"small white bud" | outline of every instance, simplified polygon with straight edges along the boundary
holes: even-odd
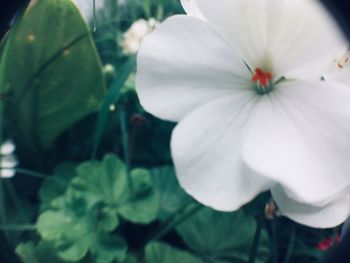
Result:
[[[15,151],[15,147],[14,143],[10,140],[6,140],[0,147],[0,154],[3,155],[7,155],[11,154]]]

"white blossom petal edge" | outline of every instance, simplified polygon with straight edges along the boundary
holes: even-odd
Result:
[[[335,22],[316,0],[183,0],[182,4],[188,15],[171,17],[161,24],[143,41],[139,52],[136,85],[141,104],[151,113],[163,119],[179,122],[172,135],[171,148],[177,174],[181,186],[198,201],[217,210],[233,211],[250,201],[261,192],[270,190],[283,215],[305,225],[322,228],[335,226],[343,222],[350,214],[349,193],[350,181],[348,156],[350,152],[350,89],[343,81],[320,80],[335,55],[348,46]]]

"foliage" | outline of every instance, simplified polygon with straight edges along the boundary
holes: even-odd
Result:
[[[283,217],[267,220],[264,216],[264,208],[271,195],[264,193],[242,209],[229,213],[219,212],[200,205],[183,191],[177,180],[169,146],[174,123],[159,120],[144,111],[139,103],[135,90],[135,55],[127,56],[121,50],[122,35],[134,21],[154,17],[161,21],[171,15],[183,12],[178,0],[130,0],[124,1],[104,0],[104,8],[96,9],[96,18],[85,22],[72,0],[32,0],[29,6],[19,15],[7,38],[0,43],[0,86],[1,92],[0,119],[3,135],[14,139],[20,167],[14,181],[14,188],[9,184],[0,185],[0,220],[3,225],[3,230],[23,263],[64,263],[68,262],[89,263],[209,263],[247,262],[252,248],[258,217],[263,227],[257,252],[256,263],[271,262],[275,256],[276,262],[283,262],[291,249],[289,262],[322,262],[325,252],[317,251],[316,244],[324,238],[332,236],[332,231],[305,228]],[[103,72],[100,60],[112,67],[112,72]],[[9,208],[11,221],[2,220],[5,208]],[[36,177],[36,181],[27,181],[31,175]],[[24,194],[22,190],[28,188],[35,189]],[[16,236],[5,229],[17,230]],[[23,231],[29,224],[31,232]],[[296,239],[290,243],[292,233]],[[91,30],[96,24],[97,30]]]
[[[85,162],[77,167],[75,171],[76,176],[69,182],[66,192],[52,200],[52,195],[42,194],[42,198],[51,200],[49,208],[40,215],[37,224],[39,232],[44,240],[52,241],[60,257],[66,260],[75,261],[82,259],[90,251],[97,263],[108,263],[115,259],[122,261],[125,257],[126,245],[122,238],[108,234],[117,228],[120,222],[120,218],[136,223],[148,223],[155,220],[158,206],[158,200],[155,194],[149,173],[145,170],[135,169],[129,173],[122,162],[116,157],[112,155],[107,155],[102,162],[94,161]],[[52,185],[45,183],[40,193],[49,193],[48,188],[52,190]]]
[[[20,142],[30,150],[38,151],[50,147],[57,136],[74,123],[89,114],[96,111],[100,108],[105,92],[105,84],[99,60],[89,31],[75,6],[68,0],[34,0],[17,21],[7,40],[3,51],[1,63],[0,85],[2,94],[6,97],[6,113],[8,119],[15,128],[12,132]]]
[[[183,239],[187,246],[201,256],[204,261],[209,263],[240,262],[247,262],[256,227],[256,223],[254,219],[248,216],[242,211],[230,213],[217,212],[206,207],[194,215],[189,219],[177,227],[177,231]],[[266,262],[269,254],[269,242],[267,234],[264,230],[260,241],[258,254],[256,262]]]
[[[188,195],[184,192],[178,183],[175,173],[174,168],[170,166],[164,166],[158,168],[152,169],[152,179],[158,195],[159,200],[158,219],[161,220],[165,220],[170,217],[188,204],[191,200]]]

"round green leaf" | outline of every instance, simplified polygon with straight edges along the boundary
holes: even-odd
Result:
[[[190,203],[192,200],[182,189],[179,184],[176,177],[174,168],[171,166],[165,166],[157,168],[151,170],[152,180],[159,200],[158,219],[162,220],[166,220],[180,209]]]
[[[133,193],[127,202],[118,209],[118,213],[124,218],[132,222],[137,223],[141,223],[145,224],[149,223],[155,219],[157,214],[158,206],[158,199],[155,193],[153,185],[150,174],[147,170],[141,169],[136,169],[131,172],[132,188]]]
[[[195,214],[177,227],[177,231],[188,246],[199,255],[205,262],[214,263],[224,263],[229,262],[246,263],[248,259],[256,228],[256,222],[254,218],[250,217],[242,211],[227,213],[215,211],[209,208],[204,208]],[[266,262],[269,255],[269,243],[267,234],[264,230],[261,236],[258,253],[256,261],[258,263]]]

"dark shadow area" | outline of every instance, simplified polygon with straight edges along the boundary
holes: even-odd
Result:
[[[0,39],[2,39],[4,35],[5,35],[9,28],[9,25],[11,21],[14,17],[19,8],[25,5],[28,1],[29,0],[2,0],[4,1],[0,1]]]

